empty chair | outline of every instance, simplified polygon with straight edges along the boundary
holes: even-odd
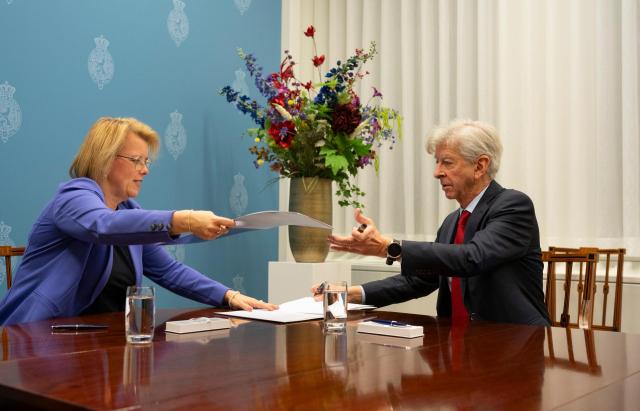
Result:
[[[593,300],[595,289],[595,268],[597,260],[596,252],[578,251],[567,251],[559,253],[547,251],[542,253],[542,260],[547,263],[547,279],[545,301],[552,325],[564,327],[577,327],[591,329],[593,324]],[[564,283],[560,316],[558,321],[556,298],[560,296],[556,289],[557,272],[564,272]],[[575,266],[579,274],[578,283],[574,295],[572,291],[572,279]],[[583,264],[583,271],[578,268],[579,264]],[[571,319],[573,312],[575,320]]]
[[[598,330],[621,331],[622,290],[623,284],[623,272],[626,249],[622,248],[607,248],[585,247],[575,248],[549,247],[549,252],[559,254],[578,251],[596,253],[597,257],[596,266],[596,273],[602,281],[602,284],[596,283],[594,289],[594,310],[593,329]],[[579,268],[578,289],[583,286],[580,282],[583,276],[584,270],[584,265],[580,264]],[[611,296],[612,288],[613,286],[613,295]]]
[[[0,257],[4,257],[5,261],[6,275],[6,279],[7,289],[11,288],[12,282],[12,264],[11,257],[22,256],[26,248],[24,247],[0,246]]]

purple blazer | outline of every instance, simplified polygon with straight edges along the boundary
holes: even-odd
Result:
[[[102,190],[95,181],[87,178],[77,178],[61,184],[54,198],[47,204],[35,223],[29,236],[25,254],[15,274],[15,279],[12,287],[0,303],[0,324],[5,325],[52,318],[78,315],[94,301],[103,289],[111,273],[113,257],[113,245],[128,245],[135,270],[136,284],[141,285],[143,274],[160,285],[180,295],[202,303],[218,306],[223,304],[223,296],[229,288],[185,265],[174,260],[159,244],[184,243],[168,235],[173,211],[160,211],[144,210],[134,201],[130,199],[120,204],[115,212],[106,206]]]

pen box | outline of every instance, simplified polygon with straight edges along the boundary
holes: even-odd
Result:
[[[167,321],[165,329],[168,332],[181,334],[186,333],[198,332],[229,328],[230,328],[230,323],[229,319],[223,318],[212,318],[203,317],[199,318],[195,318],[187,320],[175,321]]]
[[[364,321],[359,323],[358,322],[357,332],[364,333],[385,335],[406,338],[414,338],[423,336],[424,334],[422,326],[414,326],[412,325],[402,326],[382,324],[369,321]]]

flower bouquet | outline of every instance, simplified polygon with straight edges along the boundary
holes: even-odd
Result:
[[[364,105],[354,89],[354,83],[369,73],[363,70],[363,65],[376,55],[376,44],[372,42],[368,51],[356,49],[355,54],[343,62],[339,61],[323,77],[320,68],[326,56],[316,54],[315,27],[310,26],[304,34],[313,40],[314,52],[313,62],[322,81],[316,84],[310,81],[302,82],[294,74],[295,61],[287,50],[279,71],[265,76],[254,56],[239,49],[239,56],[244,60],[247,71],[254,80],[257,88],[267,101],[266,107],[228,86],[219,91],[243,113],[250,115],[258,127],[249,129],[248,133],[256,142],[249,150],[255,157],[254,163],[257,168],[265,164],[284,177],[315,177],[333,180],[338,184],[337,194],[341,206],[363,207],[358,198],[364,194],[353,181],[359,169],[372,164],[377,172],[379,167],[379,160],[376,152],[386,141],[391,149],[400,136],[401,128],[401,117],[397,111],[379,105],[383,95],[375,88],[370,99]]]

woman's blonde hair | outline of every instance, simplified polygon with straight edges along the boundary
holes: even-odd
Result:
[[[101,182],[107,175],[114,159],[123,145],[128,134],[133,133],[142,138],[148,145],[152,159],[156,157],[159,147],[159,138],[156,132],[149,126],[133,118],[122,118],[102,117],[93,124],[86,136],[69,169],[69,173],[72,178],[87,177],[97,182]]]

